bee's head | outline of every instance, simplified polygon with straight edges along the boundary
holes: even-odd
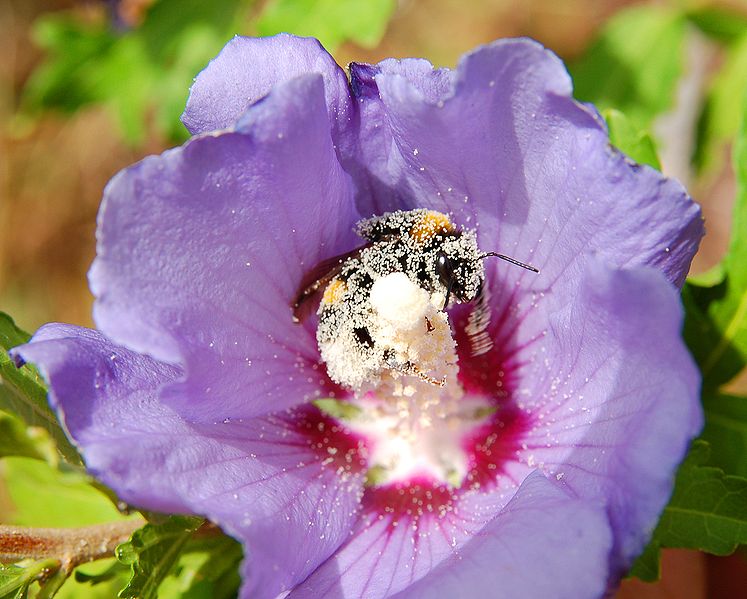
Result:
[[[460,302],[468,302],[473,300],[477,295],[484,277],[484,271],[481,261],[458,256],[451,255],[442,249],[436,253],[435,264],[435,271],[438,276],[439,282],[446,288],[446,306],[451,296],[455,297]]]
[[[484,269],[478,248],[475,234],[470,231],[465,232],[461,231],[454,235],[445,236],[435,249],[431,256],[434,277],[443,289],[445,293],[445,307],[453,297],[459,302],[469,302],[476,298],[484,278]]]
[[[484,272],[483,259],[490,256],[494,256],[531,271],[539,273],[538,269],[528,264],[523,263],[504,255],[493,252],[479,253],[474,235],[460,235],[444,243],[435,253],[434,271],[439,281],[446,289],[444,311],[448,305],[452,296],[462,303],[469,302],[475,300],[481,292],[484,281]]]

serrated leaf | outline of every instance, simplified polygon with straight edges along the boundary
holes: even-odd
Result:
[[[705,427],[702,434],[702,438],[709,443],[711,453],[709,464],[722,469],[725,473],[747,478],[747,397],[742,397],[718,393],[719,394],[707,394],[703,399],[706,418]]]
[[[118,560],[132,568],[132,575],[127,585],[119,594],[119,598],[136,599],[157,599],[159,587],[177,561],[182,550],[194,531],[201,525],[203,519],[183,516],[172,516],[163,524],[148,524],[134,532],[130,541],[117,547],[116,554]]]
[[[54,465],[58,464],[58,456],[55,445],[45,430],[37,427],[27,427],[16,417],[0,410],[0,457],[15,456],[28,457],[42,460]]]
[[[739,544],[747,543],[747,479],[725,474],[721,469],[701,465],[708,461],[709,453],[707,442],[696,441],[690,455],[678,472],[674,493],[661,518],[654,535],[661,546],[691,548],[718,555],[727,555],[733,552]]]
[[[707,442],[697,439],[693,444],[687,458],[680,467],[677,473],[674,491],[669,503],[664,510],[650,542],[639,561],[634,564],[631,574],[650,581],[658,571],[658,553],[660,548],[682,548],[695,549],[717,555],[727,555],[735,551],[738,545],[747,543],[747,478],[725,474],[721,469],[703,465],[708,462],[710,452]]]
[[[26,364],[18,369],[6,351],[28,341],[30,335],[18,328],[8,314],[0,312],[0,409],[11,413],[21,419],[28,426],[42,428],[51,436],[63,458],[71,464],[81,465],[82,461],[78,453],[69,441],[56,416],[48,405],[46,384],[41,376],[33,366]]]
[[[257,30],[260,35],[272,35],[282,32],[292,32],[297,35],[317,37],[328,50],[333,51],[344,41],[352,41],[367,47],[374,47],[384,34],[387,23],[396,5],[395,0],[274,0],[269,2],[257,22]]]
[[[734,154],[734,162],[738,186],[732,226],[733,233],[727,254],[715,274],[722,276],[720,280],[712,278],[710,286],[705,286],[696,281],[689,281],[683,290],[683,300],[686,311],[684,335],[690,349],[701,368],[703,379],[703,385],[706,390],[715,389],[731,380],[743,369],[747,360],[747,262],[747,182],[747,124],[743,119]]]
[[[658,170],[662,169],[658,158],[654,141],[648,133],[635,127],[625,115],[619,111],[614,109],[603,110],[603,115],[607,124],[611,143],[616,147],[635,161],[641,164],[647,164]]]
[[[605,25],[597,39],[578,62],[571,67],[576,98],[593,102],[600,108],[617,108],[627,115],[636,127],[649,130],[654,117],[668,110],[673,104],[675,89],[682,70],[685,29],[685,20],[679,12],[662,7],[646,5],[620,11]]]

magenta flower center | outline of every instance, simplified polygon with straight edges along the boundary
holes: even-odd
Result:
[[[476,357],[466,329],[472,306],[462,305],[444,314],[440,324],[436,324],[436,315],[429,313],[433,333],[443,325],[440,348],[432,348],[430,367],[440,362],[440,369],[427,371],[433,379],[445,380],[442,386],[417,375],[384,376],[372,387],[363,387],[360,391],[338,390],[339,402],[354,408],[336,419],[319,411],[306,416],[305,430],[320,458],[343,476],[366,474],[367,484],[361,503],[372,518],[387,518],[392,526],[406,520],[418,525],[422,518],[450,518],[458,508],[460,498],[497,489],[513,489],[522,481],[514,480],[507,466],[519,461],[522,439],[530,427],[529,417],[515,405],[513,396],[517,364],[512,353],[503,351],[496,345]],[[499,329],[505,330],[507,324],[500,319],[491,320],[489,336],[500,339]]]

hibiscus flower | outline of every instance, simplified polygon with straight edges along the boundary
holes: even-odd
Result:
[[[558,57],[529,40],[502,40],[467,53],[456,70],[435,69],[425,60],[387,60],[377,65],[351,64],[348,77],[316,41],[281,35],[266,39],[234,38],[196,79],[182,120],[194,135],[184,146],[146,159],[116,175],[107,187],[99,216],[97,256],[90,273],[97,331],[61,324],[47,324],[14,356],[37,364],[50,384],[50,399],[93,474],[135,506],[164,512],[203,514],[245,545],[242,597],[569,597],[601,597],[641,552],[672,489],[674,470],[702,425],[698,373],[680,337],[682,314],[678,294],[703,231],[700,210],[678,183],[633,162],[610,145],[603,121],[593,107],[573,101],[571,81]],[[454,375],[445,386],[458,408],[444,413],[440,386],[427,381],[399,393],[396,414],[368,409],[384,399],[381,385],[360,391],[329,375],[317,344],[317,316],[295,323],[292,308],[300,286],[317,264],[361,246],[354,227],[364,219],[419,209],[441,214],[457,231],[474,232],[479,250],[501,252],[540,269],[539,275],[495,259],[484,259],[485,342],[479,352],[470,347],[470,303],[449,307],[445,336],[455,342]],[[402,423],[428,403],[425,423],[439,434],[408,437]],[[365,426],[329,407],[346,405],[366,414]]]

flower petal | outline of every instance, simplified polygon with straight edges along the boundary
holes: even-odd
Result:
[[[395,597],[400,598],[435,599],[442,597],[473,597],[516,598],[551,597],[559,599],[578,599],[602,597],[607,583],[607,555],[611,542],[611,535],[603,514],[597,507],[564,494],[536,471],[526,479],[506,508],[459,551],[440,564],[427,576]]]
[[[118,493],[122,499],[140,507],[164,512],[197,513],[205,515],[248,546],[246,587],[253,589],[252,597],[272,598],[303,580],[345,540],[356,517],[363,480],[355,474],[341,476],[338,466],[327,467],[292,420],[271,417],[242,422],[191,426],[157,399],[159,387],[178,376],[176,368],[115,345],[96,331],[56,324],[43,327],[29,343],[12,351],[15,356],[37,364],[50,385],[50,400],[85,457],[89,470]]]
[[[336,597],[348,599],[367,597],[466,597],[551,597],[580,599],[601,596],[605,588],[607,576],[607,553],[612,540],[603,510],[577,499],[573,499],[536,472],[526,479],[507,506],[485,524],[458,540],[452,538],[450,533],[461,534],[459,526],[439,525],[418,536],[409,525],[388,529],[385,523],[373,524],[342,547],[339,552],[290,594],[289,599]],[[455,515],[461,512],[463,506],[455,506]]]
[[[200,136],[181,147],[147,159],[117,175],[108,185],[99,218],[98,255],[89,276],[95,298],[94,315],[98,327],[114,341],[164,361],[185,365],[187,380],[164,393],[193,420],[211,421],[242,417],[284,409],[319,393],[327,378],[318,367],[319,357],[311,321],[303,327],[292,322],[291,306],[304,275],[323,259],[349,250],[356,242],[352,229],[358,218],[353,208],[350,181],[337,162],[329,135],[321,75],[307,75],[277,86],[270,95],[247,111],[237,132]]]
[[[545,335],[541,331],[516,354],[522,364],[517,402],[535,423],[524,440],[525,448],[519,455],[529,466],[539,467],[565,482],[577,497],[606,503],[615,539],[612,557],[613,575],[620,575],[643,548],[672,490],[674,473],[690,442],[702,427],[702,411],[699,401],[700,376],[680,336],[682,310],[677,293],[657,270],[650,269],[612,270],[598,263],[590,263],[588,270],[581,276],[574,294],[552,294],[526,308],[526,322],[546,322]]]
[[[316,39],[298,37],[282,33],[272,37],[262,38],[234,37],[196,78],[191,90],[182,121],[192,134],[230,128],[251,104],[269,93],[273,87],[300,75],[317,72],[323,76],[330,121],[333,131],[338,131],[346,125],[350,116],[352,103],[345,74]]]
[[[49,400],[71,438],[80,450],[91,473],[115,489],[124,500],[162,512],[189,512],[184,498],[178,491],[178,481],[168,473],[179,465],[170,458],[170,444],[178,445],[181,439],[188,444],[190,432],[171,411],[154,401],[159,389],[180,376],[180,369],[134,353],[110,343],[97,331],[64,324],[51,323],[42,327],[27,344],[14,348],[10,354],[16,358],[36,364],[49,385]]]
[[[606,130],[596,111],[571,99],[571,81],[559,58],[530,40],[503,40],[480,48],[462,58],[451,85],[439,70],[428,79],[421,68],[414,70],[408,62],[352,68],[353,88],[358,93],[361,114],[359,160],[367,169],[371,200],[360,205],[362,214],[418,205],[453,213],[460,224],[478,228],[482,247],[507,254],[545,270],[564,273],[593,253],[616,266],[653,265],[665,272],[669,280],[681,286],[704,229],[699,210],[680,185],[648,167],[636,165],[609,145]]]

